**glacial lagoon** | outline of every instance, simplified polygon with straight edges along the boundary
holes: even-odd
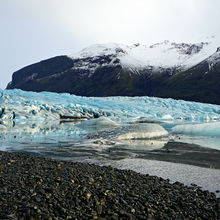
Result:
[[[178,100],[143,97],[122,97],[94,98],[82,97],[66,94],[25,92],[20,90],[0,90],[0,150],[14,152],[20,152],[62,160],[95,163],[101,165],[109,165],[123,169],[131,169],[143,173],[147,173],[160,176],[164,178],[168,178],[172,181],[180,181],[186,184],[194,183],[214,192],[220,188],[220,106]]]

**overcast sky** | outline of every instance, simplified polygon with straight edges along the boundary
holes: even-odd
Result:
[[[220,35],[220,21],[219,17],[220,5],[220,0],[0,0],[0,88],[4,89],[11,78],[13,72],[25,66],[53,56],[67,54],[72,54],[94,43],[99,43],[116,42],[126,44],[133,44],[138,42],[144,44],[151,44],[166,40],[181,42],[197,42],[208,36],[216,35],[218,38]]]

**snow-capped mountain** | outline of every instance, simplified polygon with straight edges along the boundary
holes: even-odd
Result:
[[[220,47],[218,47],[216,52],[209,57],[205,60],[202,62],[206,62],[210,65],[209,66],[210,71],[215,65],[220,63]]]
[[[136,96],[147,95],[152,96],[167,97],[220,104],[220,101],[217,97],[219,92],[215,93],[218,89],[218,80],[220,83],[220,44],[214,37],[198,43],[177,43],[166,41],[152,45],[135,44],[130,46],[126,45],[113,43],[92,45],[75,54],[67,56],[58,56],[26,67],[14,73],[12,78],[12,82],[8,84],[7,89],[19,88],[24,90],[39,91],[66,92],[78,95],[93,96],[104,96],[121,95]],[[207,90],[211,89],[211,93],[205,96],[200,94],[204,89]],[[205,79],[205,83],[199,84],[200,79]],[[213,71],[219,73],[210,75],[209,72]],[[194,85],[198,87],[195,92]],[[187,78],[191,79],[190,83]],[[180,82],[179,89],[177,86]]]
[[[95,70],[95,68],[99,67],[100,63],[97,63],[97,65],[91,65],[91,62],[86,61],[88,58],[92,58],[94,62],[98,58],[108,56],[111,60],[111,62],[108,62],[103,59],[101,65],[113,65],[119,63],[125,68],[130,68],[137,72],[138,70],[149,69],[153,69],[155,72],[162,71],[165,69],[172,69],[185,70],[197,64],[208,57],[214,53],[216,49],[215,42],[209,42],[211,41],[197,43],[193,44],[183,43],[176,43],[165,40],[164,42],[151,45],[146,45],[136,44],[129,46],[126,45],[113,43],[93,45],[84,49],[78,53],[70,56],[73,59],[78,59],[85,60],[85,62],[81,62],[80,68],[87,68]]]

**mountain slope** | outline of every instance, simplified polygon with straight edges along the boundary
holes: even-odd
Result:
[[[149,46],[137,44],[130,46],[115,43],[94,45],[84,49],[76,54],[68,56],[58,56],[26,67],[14,73],[12,77],[12,81],[8,84],[7,89],[12,89],[17,88],[29,91],[37,91],[66,92],[78,95],[89,96],[144,96],[142,95],[165,97],[220,104],[219,95],[219,67],[220,59],[219,49],[215,54],[213,50],[217,46],[210,42],[203,42],[195,44],[175,43],[166,41]]]
[[[196,101],[209,103],[220,104],[220,49],[216,50],[218,51],[211,56],[200,63],[189,69],[188,70],[175,75],[170,78],[163,81],[160,86],[155,89],[154,92],[155,96],[166,97],[170,97],[178,99],[182,99],[190,101]]]

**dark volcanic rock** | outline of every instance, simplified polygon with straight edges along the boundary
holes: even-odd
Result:
[[[65,92],[77,95],[90,96],[115,96],[119,95],[126,96],[132,96],[151,95],[152,88],[157,82],[155,81],[151,82],[149,79],[150,74],[148,70],[144,71],[139,75],[134,74],[127,69],[123,69],[121,65],[117,63],[117,58],[114,62],[114,65],[108,65],[112,58],[109,56],[93,59],[72,60],[69,58],[64,56],[62,57],[56,57],[24,68],[14,73],[12,78],[12,82],[8,84],[7,89],[12,89],[16,88],[28,91],[35,91],[39,92],[42,91],[59,92],[57,93]],[[92,64],[100,66],[101,67],[96,68],[92,74],[90,69],[81,69],[81,62],[89,62],[93,68]],[[103,62],[107,65],[102,66]],[[63,66],[61,59],[65,64]],[[54,61],[56,65],[52,65]],[[57,62],[58,59],[61,63]]]
[[[26,155],[0,152],[0,219],[216,219],[220,219],[220,201],[214,194],[207,191],[201,191],[197,186],[187,187],[180,183],[169,184],[169,180],[165,180],[154,176],[142,175],[129,170],[120,170],[109,167],[100,167],[95,165],[57,161],[49,159],[39,158]]]
[[[44,78],[53,76],[54,74],[58,74],[63,72],[67,69],[72,67],[73,63],[72,59],[71,59],[66,56],[58,56],[53,58],[45,60],[35,64],[25,67],[18,71],[14,72],[12,77],[12,81],[7,87],[7,89],[11,89],[18,88],[29,91],[42,91],[43,87],[42,88],[38,88],[34,86],[39,80]]]

